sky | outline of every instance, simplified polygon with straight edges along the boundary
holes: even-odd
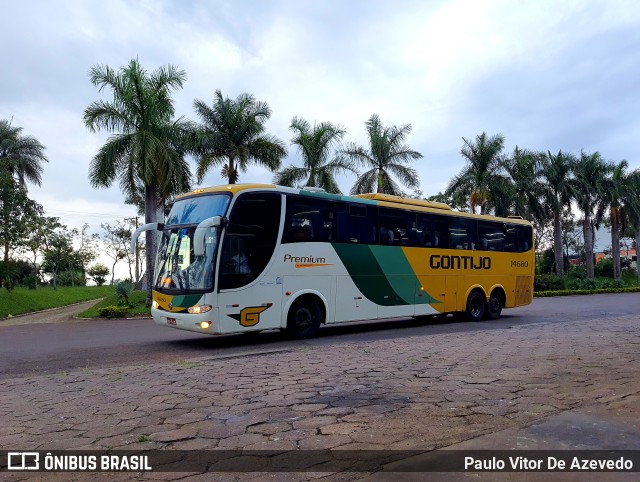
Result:
[[[128,0],[1,0],[0,41],[0,119],[8,119],[45,145],[49,163],[45,164],[42,187],[29,187],[29,195],[71,228],[87,223],[97,232],[101,223],[136,215],[133,207],[125,205],[116,181],[112,188],[92,189],[88,180],[89,163],[109,134],[89,132],[82,122],[82,113],[94,100],[110,100],[110,93],[101,93],[89,82],[89,69],[98,63],[118,69],[137,57],[148,72],[171,63],[188,74],[183,90],[174,92],[176,115],[198,121],[192,106],[195,98],[211,105],[216,88],[232,98],[246,91],[273,109],[266,130],[290,145],[290,121],[295,115],[313,122],[329,121],[347,128],[345,141],[366,145],[364,122],[375,112],[385,125],[412,124],[407,143],[425,157],[414,164],[425,196],[441,192],[465,164],[460,152],[463,142],[482,133],[505,135],[507,153],[517,147],[537,150],[598,152],[614,163],[627,158],[632,169],[640,167],[640,7],[635,0],[578,1],[512,0],[348,0],[222,0],[218,1]],[[271,182],[273,174],[257,166],[241,174],[240,182]],[[216,167],[203,179],[204,187],[224,183]],[[352,175],[339,178],[341,191],[348,192],[356,177]],[[300,164],[297,151],[291,147],[283,165]]]

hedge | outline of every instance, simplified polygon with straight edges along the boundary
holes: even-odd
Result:
[[[631,287],[629,288],[609,288],[590,290],[568,290],[548,291],[534,292],[534,297],[551,297],[560,296],[583,295],[597,294],[610,293],[621,293],[640,292],[640,287]]]

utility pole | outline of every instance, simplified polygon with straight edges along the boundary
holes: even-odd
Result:
[[[135,250],[135,282],[133,279],[132,282],[135,286],[138,282],[139,276],[139,246],[137,242],[136,241]],[[135,216],[137,217],[126,218],[123,220],[128,221],[135,221],[135,229],[139,228],[138,227],[138,222],[139,216]]]

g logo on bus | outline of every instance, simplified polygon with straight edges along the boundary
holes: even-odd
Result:
[[[269,308],[271,306],[259,306],[257,307],[248,307],[241,310],[239,314],[229,314],[228,316],[239,321],[241,326],[249,327],[254,326],[258,324],[260,320],[260,314]]]

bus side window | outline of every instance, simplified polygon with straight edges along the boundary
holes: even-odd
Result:
[[[499,251],[504,251],[505,247],[505,236],[504,225],[501,223],[482,221],[478,223],[478,236],[479,240],[478,249],[482,250]]]
[[[375,243],[378,238],[376,231],[377,208],[374,206],[370,206],[362,204],[349,204],[341,202],[336,202],[337,242],[368,244]]]
[[[508,252],[516,252],[517,239],[516,232],[516,226],[511,224],[505,224],[504,228],[505,236],[505,241],[504,250]]]
[[[282,243],[288,243],[322,241],[331,241],[333,234],[333,201],[306,198],[299,196],[288,196],[283,238]]]
[[[519,225],[516,227],[517,237],[517,248],[516,246],[518,252],[525,252],[530,250],[532,246],[532,228],[529,226],[525,226]]]
[[[454,249],[473,250],[477,248],[477,227],[475,221],[466,219],[451,219],[449,231],[450,237],[450,247]]]
[[[415,236],[416,213],[411,211],[405,211],[397,209],[379,208],[379,229],[380,235],[379,240],[380,244],[413,245]]]

